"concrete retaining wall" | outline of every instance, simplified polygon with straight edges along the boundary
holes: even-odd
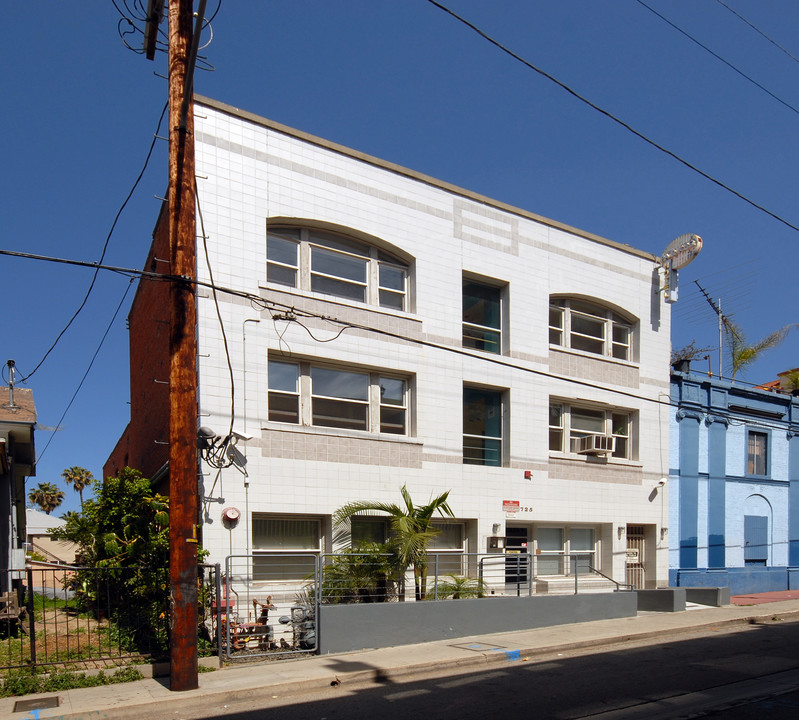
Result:
[[[719,607],[730,604],[730,587],[685,587],[686,601],[703,605]]]
[[[670,612],[678,612],[686,610],[686,592],[684,588],[659,588],[657,589],[641,590],[637,591],[638,598],[637,609],[643,611]]]
[[[566,596],[500,597],[440,601],[339,605],[321,606],[319,649],[324,654],[344,652],[368,648],[396,646],[436,640],[605,619],[636,616],[637,597],[634,591]]]
[[[796,576],[791,573],[791,569],[784,567],[745,567],[707,570],[703,569],[682,569],[677,571],[671,583],[681,587],[729,587],[731,595],[737,595],[795,589],[790,586],[796,583]]]

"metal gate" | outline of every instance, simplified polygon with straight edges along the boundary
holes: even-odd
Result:
[[[632,586],[633,589],[643,589],[645,586],[645,565],[646,551],[644,531],[644,527],[637,525],[628,525],[626,531],[627,544],[626,559],[626,583]]]
[[[220,646],[220,654],[230,660],[241,660],[266,656],[283,656],[318,652],[318,637],[320,566],[319,556],[315,554],[279,553],[260,553],[252,555],[233,555],[226,558],[223,574],[218,578],[211,604],[211,615],[215,624],[213,634]]]

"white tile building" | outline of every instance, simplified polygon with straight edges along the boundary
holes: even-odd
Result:
[[[213,562],[229,554],[332,550],[331,512],[353,499],[397,502],[404,484],[418,503],[447,490],[457,520],[433,544],[438,550],[485,553],[496,535],[535,554],[540,578],[566,576],[570,569],[564,554],[580,551],[603,574],[647,586],[668,584],[666,489],[656,489],[668,466],[669,316],[655,257],[201,97],[196,104],[196,153],[199,204],[208,253],[198,241],[198,278],[262,298],[261,306],[221,291],[217,295],[221,323],[210,291],[201,289],[198,310],[200,424],[224,436],[231,421],[231,383],[222,331],[224,327],[234,386],[235,430],[254,439],[237,447],[246,453],[248,481],[234,467],[218,472],[204,466],[204,495],[224,498],[224,503],[206,502],[203,536]],[[234,527],[221,521],[224,509],[240,509],[242,520]]]

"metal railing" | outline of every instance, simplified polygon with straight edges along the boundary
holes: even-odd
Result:
[[[49,665],[63,666],[82,665],[89,668],[111,667],[123,660],[144,659],[162,654],[168,646],[168,590],[168,576],[165,568],[94,568],[37,563],[37,567],[20,570],[2,570],[9,591],[4,596],[4,607],[0,609],[0,669]]]
[[[560,592],[573,580],[573,593],[581,592],[584,578],[603,578],[620,591],[632,587],[614,580],[589,564],[593,554],[562,555],[557,559],[522,553],[471,554],[455,552],[430,552],[416,569],[398,569],[387,554],[348,551],[334,554],[300,553],[261,553],[228,557],[223,565],[203,565],[198,568],[199,608],[199,647],[202,652],[219,652],[220,660],[267,656],[282,657],[318,651],[320,606],[337,604],[429,601],[509,595],[526,596],[541,592],[545,582],[557,583]],[[92,568],[38,563],[38,567],[2,572],[11,594],[0,595],[0,669],[39,666],[107,667],[133,661],[162,657],[167,653],[169,640],[168,573],[166,568]]]
[[[320,557],[313,553],[256,553],[251,555],[234,555],[226,558],[224,571],[219,574],[210,608],[218,632],[220,655],[232,660],[238,660],[265,656],[276,657],[313,653],[318,650],[317,618],[320,599],[319,591]]]

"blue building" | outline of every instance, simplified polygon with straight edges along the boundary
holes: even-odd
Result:
[[[671,586],[729,586],[733,595],[799,588],[799,399],[788,392],[753,388],[699,374],[675,371],[671,378],[671,424],[669,510],[669,577]]]

